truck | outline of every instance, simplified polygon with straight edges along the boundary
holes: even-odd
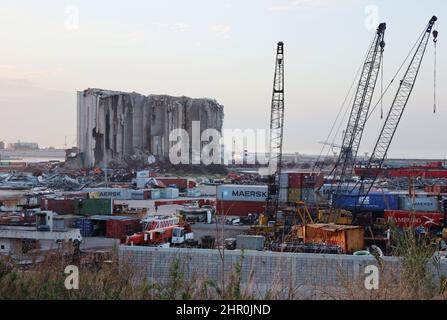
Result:
[[[185,223],[182,219],[176,216],[171,217],[161,216],[157,216],[148,218],[142,221],[144,224],[144,231],[136,233],[130,236],[126,236],[125,245],[150,245],[148,246],[160,245],[169,243],[177,245],[183,244],[188,240],[193,240],[194,235],[189,224]]]

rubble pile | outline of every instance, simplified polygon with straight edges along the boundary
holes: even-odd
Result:
[[[46,187],[51,189],[69,191],[73,191],[80,190],[84,185],[78,182],[78,180],[70,177],[66,175],[52,174],[54,175],[48,176],[46,177],[41,180],[41,184]]]

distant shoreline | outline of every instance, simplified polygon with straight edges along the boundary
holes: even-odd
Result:
[[[65,161],[65,150],[61,149],[48,149],[26,150],[18,150],[4,149],[0,151],[0,160],[4,161],[17,162],[25,162],[30,163],[52,161],[52,160],[59,161]]]

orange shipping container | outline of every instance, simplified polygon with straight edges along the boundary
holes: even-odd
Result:
[[[304,227],[304,242],[307,244],[322,244],[335,245],[339,246],[343,254],[351,254],[359,250],[363,250],[365,245],[364,236],[364,229],[360,227],[328,224],[309,224]]]

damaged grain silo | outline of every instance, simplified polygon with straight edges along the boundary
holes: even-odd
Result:
[[[121,163],[130,157],[153,155],[159,160],[168,159],[169,149],[173,142],[169,142],[169,133],[174,129],[185,129],[191,137],[192,121],[200,121],[200,132],[206,129],[215,129],[221,132],[223,123],[223,107],[214,100],[204,98],[196,99],[185,97],[175,97],[164,95],[151,95],[145,96],[134,92],[130,93],[97,89],[88,89],[77,93],[77,140],[83,166],[88,167]]]

